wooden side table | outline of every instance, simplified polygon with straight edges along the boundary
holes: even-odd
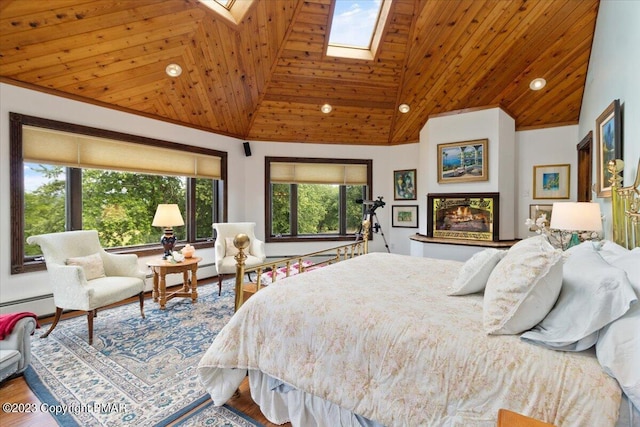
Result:
[[[153,272],[153,290],[152,294],[154,302],[159,302],[160,309],[164,310],[167,301],[175,297],[182,297],[191,298],[192,303],[196,302],[198,296],[197,291],[197,275],[198,263],[203,259],[199,257],[187,258],[183,262],[175,263],[161,259],[147,262],[147,264]],[[180,290],[167,294],[166,289],[166,274],[183,273],[183,285]],[[191,278],[189,278],[189,272],[191,272]]]

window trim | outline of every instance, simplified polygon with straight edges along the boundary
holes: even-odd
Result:
[[[264,172],[265,194],[265,241],[269,243],[280,242],[300,242],[323,241],[349,241],[354,239],[354,235],[350,234],[326,235],[321,235],[311,236],[307,235],[301,236],[293,235],[278,237],[272,235],[272,219],[271,204],[272,206],[271,191],[270,164],[279,162],[292,163],[314,163],[337,164],[363,164],[367,166],[367,194],[366,199],[371,199],[373,192],[372,186],[373,180],[373,160],[369,159],[339,159],[317,158],[285,157],[271,157],[265,156],[265,168]],[[292,231],[294,224],[297,228],[297,217],[291,221]],[[297,207],[297,200],[292,200],[291,204]],[[342,224],[340,224],[340,232],[343,233]],[[346,211],[346,206],[339,208]]]
[[[40,259],[31,261],[25,259],[24,252],[25,237],[24,232],[24,164],[22,138],[24,125],[91,136],[117,140],[144,145],[220,157],[221,161],[221,177],[214,191],[219,195],[220,202],[216,214],[223,222],[227,221],[228,192],[227,173],[227,152],[204,148],[141,136],[102,129],[10,112],[10,223],[11,237],[10,241],[11,263],[11,274],[18,274],[26,272],[44,270],[45,266],[44,261]],[[125,248],[106,249],[110,252],[121,253],[134,253],[140,256],[152,255],[162,248],[158,243]],[[211,246],[206,242],[195,242],[195,227],[187,235],[187,241],[192,241],[195,247]],[[188,223],[195,223],[195,212],[192,208],[187,219]],[[186,205],[195,204],[195,200],[190,200],[187,196]]]

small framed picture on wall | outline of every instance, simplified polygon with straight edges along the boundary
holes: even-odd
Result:
[[[533,199],[568,199],[570,188],[570,164],[558,164],[554,165],[544,165],[534,166],[533,179],[534,186],[533,191]]]
[[[392,205],[392,227],[418,228],[418,205],[408,205],[404,206],[396,205]]]

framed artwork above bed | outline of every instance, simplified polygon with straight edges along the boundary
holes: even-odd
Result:
[[[427,237],[470,240],[495,241],[499,240],[499,193],[444,193],[436,194],[432,193],[427,196]]]

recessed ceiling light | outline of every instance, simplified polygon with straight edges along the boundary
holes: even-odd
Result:
[[[533,90],[540,90],[545,87],[546,83],[546,80],[543,78],[537,78],[533,80],[532,80],[530,84],[530,89]]]
[[[330,113],[332,110],[332,106],[328,104],[325,104],[321,106],[321,111],[326,114]]]
[[[182,69],[178,64],[172,63],[167,66],[165,70],[167,75],[171,77],[177,77],[182,74]]]
[[[408,113],[410,110],[410,106],[407,104],[404,103],[400,105],[399,106],[398,108],[400,112],[404,114],[404,113]]]

